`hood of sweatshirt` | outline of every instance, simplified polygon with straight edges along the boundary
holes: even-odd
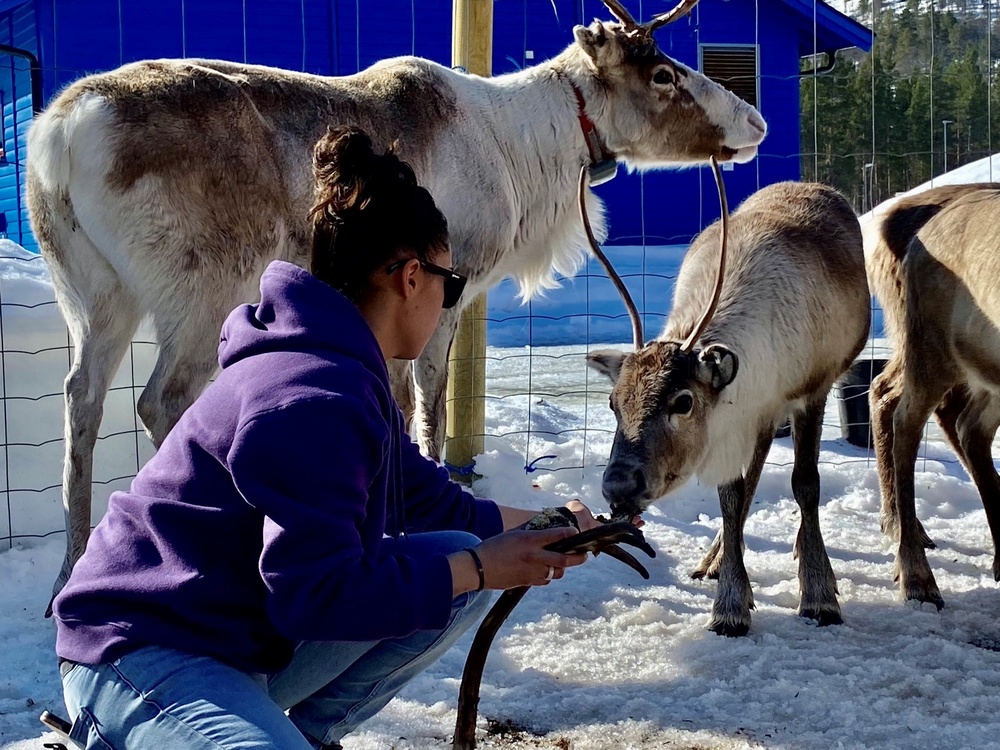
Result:
[[[388,374],[379,344],[367,323],[355,305],[340,293],[302,268],[284,261],[274,261],[267,267],[260,280],[260,303],[237,306],[223,325],[218,352],[220,366],[226,368],[245,358],[274,351],[331,351],[356,359],[388,386]]]

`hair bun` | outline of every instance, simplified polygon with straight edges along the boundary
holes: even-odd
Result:
[[[331,220],[339,221],[348,213],[365,211],[376,195],[381,200],[400,201],[411,197],[417,185],[412,169],[391,151],[381,155],[376,154],[371,140],[367,133],[356,127],[332,127],[319,141],[314,149],[313,160],[314,175],[319,192],[316,204]]]
[[[355,210],[361,210],[370,198],[370,191],[365,189],[372,174],[376,169],[377,161],[370,138],[364,131],[353,127],[331,129],[320,139],[314,150],[313,160],[314,176],[323,193],[320,200],[326,213],[336,215]]]

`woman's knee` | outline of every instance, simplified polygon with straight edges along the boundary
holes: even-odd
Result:
[[[464,593],[455,598],[452,605],[453,609],[461,610],[461,615],[462,619],[477,618],[486,612],[492,600],[492,592],[488,590],[481,591],[472,591]]]
[[[476,535],[463,531],[449,531],[426,532],[409,535],[406,542],[408,546],[407,553],[415,555],[437,555],[441,554],[448,555],[470,547],[476,547],[482,542]]]

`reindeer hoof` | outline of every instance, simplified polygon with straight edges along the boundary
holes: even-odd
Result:
[[[914,600],[923,603],[933,603],[939,612],[944,606],[944,601],[936,585],[932,583],[928,585],[912,584],[903,587],[905,598],[908,601]]]
[[[718,568],[707,568],[703,566],[690,572],[690,578],[696,580],[702,580],[706,579],[711,580],[717,580],[719,577],[719,573]]]
[[[843,619],[841,613],[837,610],[818,608],[802,608],[798,616],[816,621],[817,626],[823,627],[843,624]]]
[[[944,607],[944,601],[939,593],[909,593],[906,598],[909,600],[916,600],[922,603],[930,603],[935,605],[937,611],[941,611]]]
[[[1000,555],[996,555],[993,563],[992,570],[995,581],[1000,582]]]
[[[714,580],[718,580],[721,563],[721,555],[715,554],[710,552],[702,561],[697,568],[690,572],[690,577],[695,580],[701,580],[705,579]]]
[[[708,629],[718,635],[726,637],[744,637],[749,633],[750,622],[738,622],[721,620],[719,621],[714,620],[708,624]]]
[[[691,576],[694,580],[699,581],[707,579],[711,581],[715,581],[719,580],[719,565],[706,565],[703,563],[691,571]]]

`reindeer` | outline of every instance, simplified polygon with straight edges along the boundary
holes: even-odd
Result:
[[[52,272],[57,299],[73,339],[74,357],[67,380],[63,501],[67,514],[68,550],[55,590],[59,591],[89,536],[93,449],[109,383],[141,318],[151,315],[159,343],[158,359],[136,409],[154,445],[158,445],[214,372],[218,332],[229,309],[256,296],[257,277],[274,258],[305,264],[309,243],[307,215],[313,193],[310,152],[328,125],[354,124],[367,130],[382,148],[394,143],[448,218],[456,270],[470,277],[467,301],[508,275],[517,278],[523,298],[555,285],[554,273],[573,274],[586,256],[576,213],[576,179],[583,166],[622,163],[641,169],[703,161],[711,156],[742,163],[754,157],[767,128],[758,112],[726,89],[659,51],[652,32],[689,12],[698,0],[689,0],[641,25],[619,3],[605,0],[617,20],[574,27],[575,42],[555,58],[520,72],[487,80],[412,57],[382,61],[355,75],[333,78],[219,61],[165,60],[141,62],[79,80],[62,92],[36,120],[28,137],[27,198],[33,230]],[[458,321],[458,309],[445,313],[438,332],[416,364],[416,431],[423,451],[436,458],[442,445],[447,353]],[[601,202],[588,191],[590,211],[600,215]]]
[[[719,221],[705,229],[693,242],[678,273],[672,311],[660,338],[644,346],[633,302],[626,296],[635,326],[635,353],[599,350],[588,355],[588,364],[613,382],[610,404],[618,421],[610,458],[603,479],[603,491],[615,519],[629,519],[694,476],[718,487],[723,519],[722,529],[692,578],[718,577],[719,585],[708,628],[722,635],[739,636],[748,633],[754,600],[743,559],[743,528],[776,427],[791,415],[795,454],[791,488],[803,516],[794,549],[799,559],[800,614],[824,625],[842,623],[834,574],[820,533],[818,454],[823,415],[829,389],[863,348],[869,331],[870,306],[859,223],[848,202],[837,192],[821,185],[785,182],[766,187],[748,198],[731,218],[730,239],[720,259],[714,249],[722,228]]]
[[[925,423],[932,412],[981,495],[994,544],[993,577],[1000,582],[1000,479],[992,461],[991,444],[1000,423],[1000,254],[1000,183],[941,187],[904,198],[864,227],[866,262],[872,289],[882,306],[894,350],[882,374],[875,379],[870,392],[873,434],[882,499],[882,531],[898,541],[896,575],[904,599],[934,603],[940,610],[944,604],[924,551],[935,546],[915,515],[914,467]]]

